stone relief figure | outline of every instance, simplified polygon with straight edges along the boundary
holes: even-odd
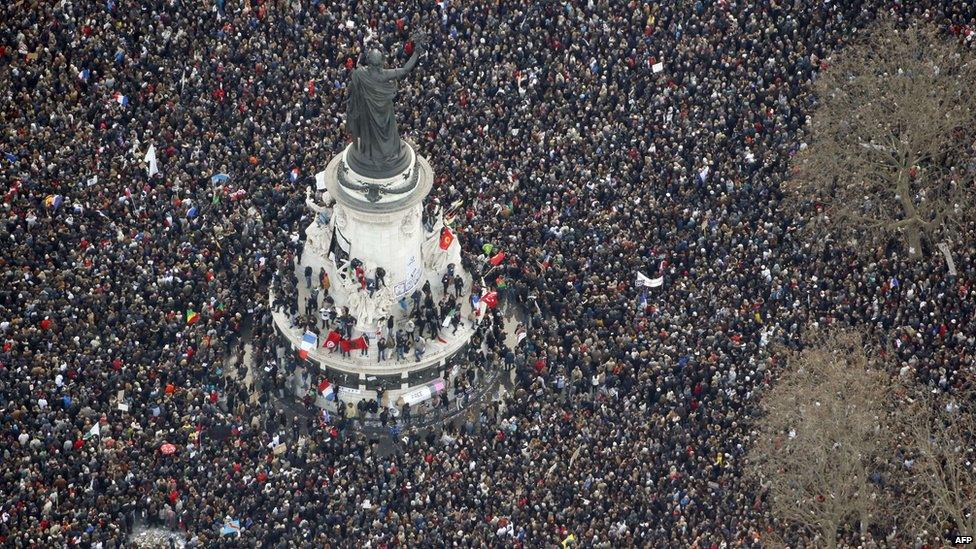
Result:
[[[420,216],[421,206],[418,204],[407,213],[402,219],[400,227],[400,232],[405,236],[410,236],[415,232],[417,224],[417,220]]]
[[[383,287],[375,291],[372,296],[366,291],[354,291],[349,294],[347,304],[350,312],[357,320],[357,329],[364,332],[372,332],[377,326],[377,321],[389,315],[394,303],[391,288]]]
[[[438,230],[433,231],[425,240],[422,245],[422,250],[424,265],[428,272],[440,272],[447,266],[449,255],[447,251],[440,249],[440,228],[444,227],[441,222],[434,227]]]

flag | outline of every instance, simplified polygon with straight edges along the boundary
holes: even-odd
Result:
[[[4,195],[5,199],[9,201],[20,189],[22,184],[19,180],[15,180],[10,186],[8,190]]]
[[[318,390],[327,400],[331,401],[335,399],[335,393],[334,388],[328,380],[324,379],[318,384]]]
[[[482,246],[482,250],[485,255],[487,255],[491,253],[494,248],[492,244],[488,243],[487,243]]]
[[[473,308],[476,308],[481,300],[481,297],[477,295],[472,295],[471,298],[471,303]]]
[[[571,534],[565,538],[561,543],[562,547],[564,548],[571,543],[574,543],[577,539],[574,534]]]
[[[493,291],[485,294],[481,297],[481,301],[485,303],[489,308],[495,308],[497,305],[497,291]]]
[[[506,255],[504,252],[500,252],[490,258],[489,263],[494,266],[498,266],[505,259]]]
[[[159,172],[157,162],[156,152],[155,148],[153,144],[151,144],[143,160],[148,163],[147,171],[150,178]]]
[[[516,341],[516,345],[520,344],[527,336],[527,332],[523,331],[517,335]]]
[[[296,182],[298,179],[300,171],[298,167],[293,167],[290,172],[289,178],[292,183]]]
[[[439,247],[443,250],[447,250],[453,242],[455,238],[451,230],[447,227],[443,227],[441,231],[440,238]]]
[[[351,349],[356,350],[364,350],[368,348],[368,344],[366,340],[363,336],[351,340],[350,345]]]
[[[230,519],[222,526],[220,532],[221,536],[227,536],[237,534],[239,537],[241,529],[240,521],[236,519]]]
[[[89,439],[100,435],[100,423],[96,422],[86,435],[84,435],[84,441]]]
[[[346,353],[350,352],[351,348],[351,344],[350,340],[343,338],[341,338],[339,342],[339,346],[342,352],[346,352]]]
[[[647,308],[648,302],[648,296],[646,288],[642,293],[640,301],[640,306],[641,310],[643,310]]]
[[[338,331],[333,330],[329,332],[329,333],[323,345],[324,347],[329,349],[333,349],[340,343],[341,337]]]
[[[123,95],[119,92],[114,92],[113,96],[113,100],[123,106],[127,106],[129,101],[127,96]]]
[[[199,313],[194,311],[191,309],[187,309],[186,316],[186,325],[192,325],[198,321],[200,317]]]
[[[341,266],[343,262],[347,261],[350,256],[350,252],[351,244],[349,240],[344,237],[338,228],[334,228],[329,250],[329,256],[336,266]]]
[[[53,209],[57,209],[62,204],[64,199],[62,195],[56,194],[58,195],[48,195],[44,200],[45,206]]]
[[[215,185],[229,181],[230,177],[227,173],[217,173],[212,175],[210,179],[211,183]]]
[[[652,64],[652,69],[653,73],[658,73],[663,71],[664,69],[664,64],[663,62],[659,62],[653,65]]]
[[[310,331],[306,331],[302,339],[298,353],[301,359],[307,359],[309,352],[317,347],[317,338],[316,334]]]
[[[13,163],[17,161],[18,157],[17,156],[13,154],[8,152],[3,152],[4,156],[9,162]]]

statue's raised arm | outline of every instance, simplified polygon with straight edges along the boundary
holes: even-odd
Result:
[[[411,71],[416,65],[420,57],[426,51],[427,43],[426,35],[419,33],[411,37],[414,47],[413,52],[407,62],[403,67],[394,69],[384,69],[385,76],[390,79],[398,79],[404,76]]]
[[[393,177],[409,165],[409,153],[398,132],[393,103],[396,92],[396,80],[410,72],[415,66],[427,47],[427,37],[421,33],[412,37],[415,46],[411,57],[403,67],[394,69],[384,68],[384,53],[379,45],[369,45],[365,57],[366,64],[358,67],[353,71],[348,92],[347,127],[354,140],[347,159],[350,167],[358,174],[375,178]]]

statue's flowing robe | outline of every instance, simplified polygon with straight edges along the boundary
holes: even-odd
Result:
[[[397,86],[394,72],[386,69],[360,67],[353,71],[349,90],[347,116],[347,126],[356,144],[359,159],[378,166],[397,158],[400,147],[400,137],[398,133],[393,102]]]

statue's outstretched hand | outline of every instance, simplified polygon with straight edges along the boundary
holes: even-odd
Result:
[[[428,44],[428,35],[422,31],[418,31],[411,36],[411,40],[414,44],[416,49],[421,53],[426,52]]]

